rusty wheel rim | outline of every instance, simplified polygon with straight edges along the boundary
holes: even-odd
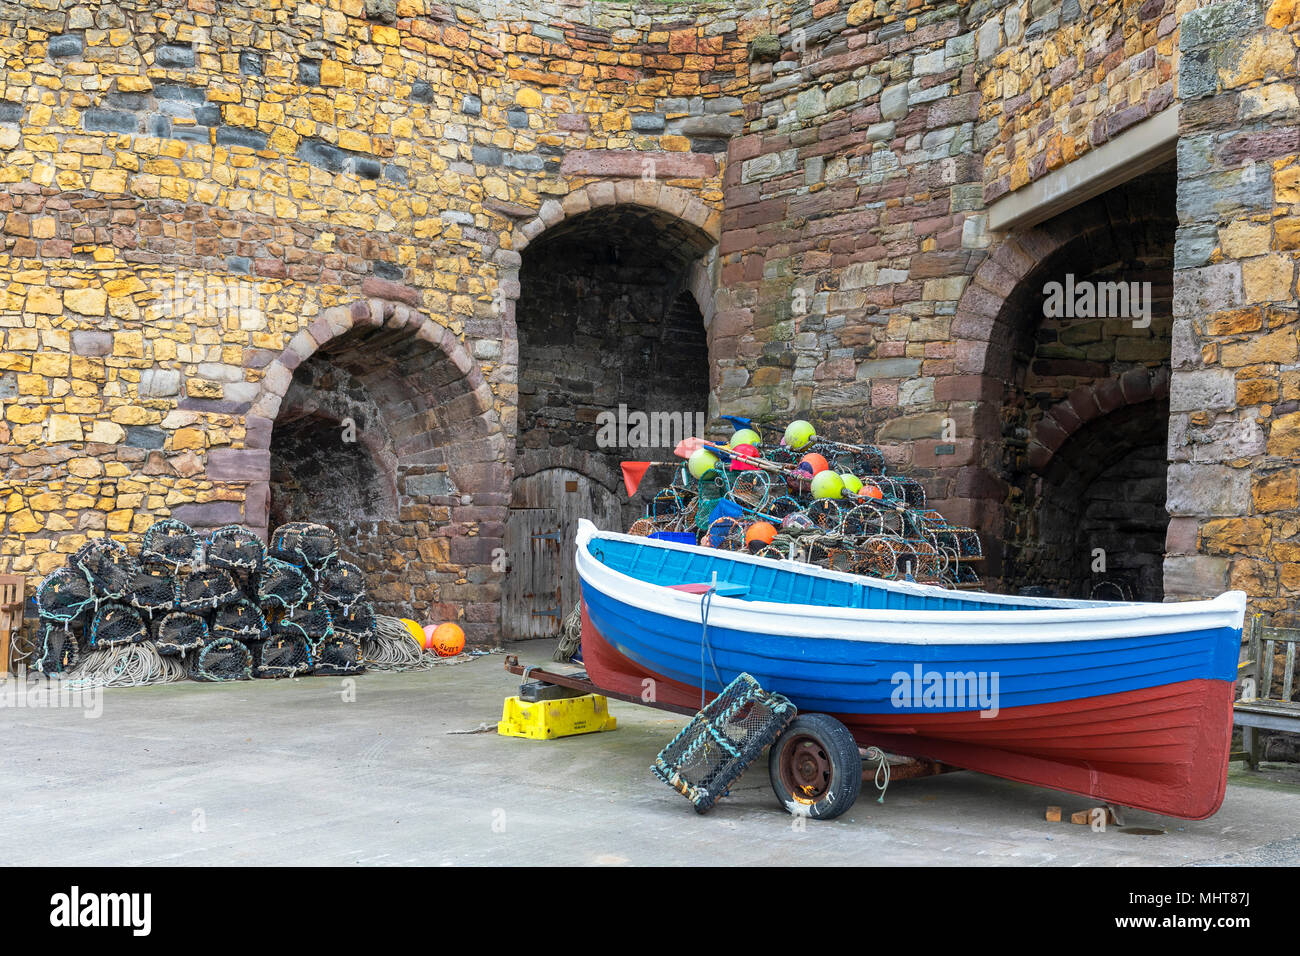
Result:
[[[821,799],[830,789],[833,771],[830,757],[822,743],[812,736],[800,735],[789,741],[782,751],[780,759],[780,776],[783,786],[799,802],[814,803]]]

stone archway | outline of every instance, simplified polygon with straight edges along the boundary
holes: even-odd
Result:
[[[334,447],[342,409],[369,409],[351,452],[365,446],[372,466],[383,473],[370,479],[391,485],[394,506],[391,513],[357,515],[350,523],[345,516],[347,557],[365,568],[380,609],[442,620],[461,619],[471,641],[496,643],[501,576],[491,567],[503,546],[510,473],[508,448],[490,388],[459,337],[405,304],[373,299],[331,308],[294,336],[279,357],[269,364],[247,418],[246,452],[265,462],[263,471],[249,483],[246,510],[249,525],[265,536],[271,509],[273,447],[292,468],[292,450],[276,446],[276,425],[295,431],[295,448],[313,444],[304,428],[319,427],[319,446]],[[342,384],[354,393],[352,404],[332,401],[322,391]],[[281,519],[313,517],[280,513]]]
[[[1015,590],[1020,583],[1003,575],[1017,562],[1004,546],[1022,520],[1013,510],[1024,503],[1023,484],[1028,474],[1042,474],[1070,435],[1108,411],[1168,395],[1172,325],[1173,238],[1177,227],[1174,198],[1174,173],[1171,164],[1149,172],[1040,225],[1008,236],[976,271],[960,299],[953,324],[954,374],[936,380],[935,399],[949,402],[949,415],[957,424],[962,465],[935,469],[948,498],[934,496],[936,508],[979,529],[985,544],[987,581]],[[1078,272],[1078,279],[1097,284],[1116,278],[1147,282],[1159,304],[1158,331],[1093,329],[1087,323],[1044,318],[1045,283]],[[1168,432],[1167,411],[1159,426]]]
[[[508,530],[512,568],[508,593],[517,597],[505,611],[507,636],[526,637],[545,633],[538,620],[559,623],[569,608],[555,618],[556,600],[571,600],[571,554],[564,550],[548,557],[541,545],[548,541],[571,542],[578,517],[624,528],[639,514],[644,502],[626,497],[619,467],[620,460],[663,460],[679,438],[701,431],[708,416],[711,375],[707,329],[713,315],[712,264],[721,217],[689,193],[654,181],[595,182],[541,208],[537,217],[516,229],[513,252],[502,256],[501,294],[509,299],[502,326],[519,365],[514,492]],[[614,416],[631,424],[638,415],[655,415],[687,430],[667,443],[657,431],[648,445],[620,437],[615,447],[602,438],[601,423]]]

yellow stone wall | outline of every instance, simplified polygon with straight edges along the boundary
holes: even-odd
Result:
[[[668,132],[677,116],[745,86],[747,40],[770,27],[766,10],[740,12],[719,30],[693,6],[531,5],[528,19],[512,7],[453,6],[418,0],[387,4],[357,0],[90,4],[36,0],[19,20],[0,21],[0,389],[2,396],[0,570],[46,574],[91,535],[136,536],[158,518],[225,501],[237,521],[249,482],[206,477],[210,454],[245,447],[245,414],[271,361],[326,309],[361,299],[400,300],[453,334],[475,358],[503,421],[513,422],[512,292],[494,297],[508,253],[545,207],[597,182],[639,183],[628,157],[614,171],[583,165],[584,150],[632,151],[657,160],[648,185],[693,201],[697,223],[716,232],[726,154],[696,154],[688,137]],[[632,128],[640,114],[651,114],[650,128]],[[338,158],[355,164],[338,172],[327,167]]]

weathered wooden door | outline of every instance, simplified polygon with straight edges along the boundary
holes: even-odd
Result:
[[[506,532],[506,546],[509,564],[505,580],[505,637],[515,640],[553,636],[559,632],[563,622],[561,595],[556,569],[561,559],[560,525],[555,509],[537,508],[520,508],[509,511]]]
[[[512,504],[507,523],[507,553],[511,564],[506,577],[504,612],[505,638],[515,640],[558,635],[566,618],[579,599],[579,586],[574,566],[574,552],[578,519],[586,517],[604,529],[621,530],[621,508],[618,498],[599,483],[570,469],[550,469],[515,480],[512,490]]]

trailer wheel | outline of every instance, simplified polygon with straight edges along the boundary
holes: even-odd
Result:
[[[799,714],[771,747],[769,757],[770,782],[776,796],[790,814],[824,820],[839,816],[851,807],[859,795],[862,779],[862,762],[857,744],[848,729],[835,718],[822,714]]]

